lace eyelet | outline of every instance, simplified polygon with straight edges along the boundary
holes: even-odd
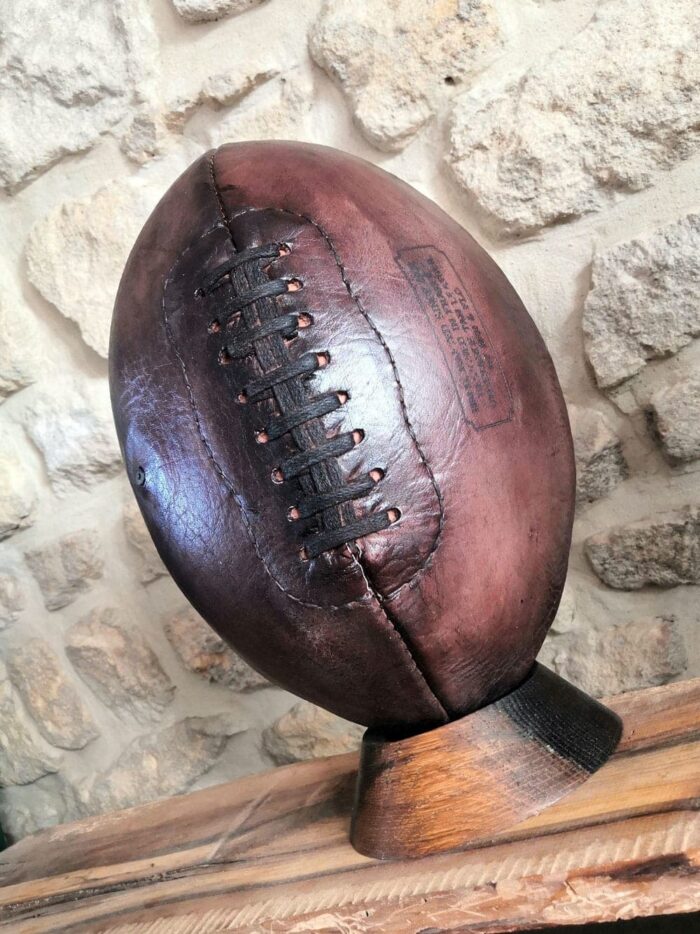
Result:
[[[401,517],[401,512],[397,507],[392,507],[386,511],[386,515],[391,525],[399,521]]]
[[[278,466],[272,470],[271,475],[272,482],[278,485],[283,483],[285,479],[283,474],[280,468]]]

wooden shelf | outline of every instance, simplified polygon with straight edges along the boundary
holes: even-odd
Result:
[[[293,765],[217,787],[43,831],[0,853],[0,926],[16,934],[95,931],[121,934],[207,934],[211,932],[414,932],[419,931],[506,932],[639,916],[697,911],[700,906],[700,679],[606,699],[624,720],[624,735],[617,753],[598,773],[564,800],[508,832],[458,852],[416,860],[377,862],[355,853],[347,839],[357,758],[354,754]]]

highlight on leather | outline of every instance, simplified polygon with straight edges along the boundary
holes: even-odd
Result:
[[[329,148],[295,143],[253,142],[227,145],[198,159],[167,192],[141,232],[125,268],[115,306],[110,349],[110,381],[116,423],[128,475],[154,542],[178,585],[201,615],[250,663],[270,680],[351,720],[384,729],[418,730],[460,717],[508,693],[526,678],[557,608],[566,573],[574,504],[574,460],[566,410],[552,361],[532,320],[504,275],[471,237],[432,202],[379,168]]]

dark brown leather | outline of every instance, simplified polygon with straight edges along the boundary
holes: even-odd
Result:
[[[164,561],[191,603],[242,656],[274,682],[351,720],[374,726],[421,727],[461,715],[509,691],[526,676],[557,608],[566,570],[574,499],[574,467],[567,415],[551,359],[531,319],[501,272],[471,237],[429,200],[374,166],[331,149],[290,143],[264,142],[229,145],[198,159],[169,190],[146,224],[129,258],[118,294],[111,337],[110,370],[113,405],[126,466],[143,514]],[[289,521],[288,510],[309,496],[367,478],[373,467],[386,472],[367,495],[308,520]],[[342,407],[265,444],[255,434],[301,401],[339,393],[350,395]],[[279,463],[356,428],[365,434],[356,447],[280,484],[272,481]],[[268,371],[311,352],[330,354],[328,366],[280,384],[261,401],[238,401],[244,389]],[[349,523],[388,515],[395,508],[399,521],[306,561],[300,551],[309,530],[343,535]],[[251,355],[227,362],[220,348],[283,314],[311,314],[312,326],[252,339]],[[260,285],[281,279],[298,280],[304,288],[245,305],[229,327],[212,333],[209,325]],[[244,250],[283,243],[276,258],[252,259],[210,283],[211,273]]]

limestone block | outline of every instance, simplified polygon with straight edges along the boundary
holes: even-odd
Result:
[[[16,786],[5,788],[0,796],[0,825],[10,841],[15,842],[30,834],[47,827],[77,819],[81,816],[80,808],[73,788],[61,774],[50,774],[27,786]]]
[[[25,552],[25,559],[39,586],[47,609],[56,610],[66,606],[91,587],[91,582],[98,579],[102,576],[104,564],[101,554],[100,538],[95,530],[82,529],[53,540],[44,545]]]
[[[577,504],[580,505],[597,500],[609,494],[629,473],[621,443],[605,415],[599,411],[571,405],[568,409],[574,441],[577,475]]]
[[[146,526],[136,501],[132,497],[125,502],[123,518],[125,531],[127,539],[139,555],[139,577],[142,583],[148,583],[158,578],[169,574],[161,560]]]
[[[143,636],[134,626],[124,626],[115,610],[104,609],[94,611],[69,629],[66,636],[66,653],[80,676],[109,710],[126,712],[140,722],[149,722],[157,719],[172,700],[175,688],[160,664],[156,655]]]
[[[157,44],[146,0],[92,0],[88,3],[57,4],[51,0],[4,0],[0,7],[0,35],[4,36],[0,52],[0,124],[4,129],[0,150],[0,186],[10,189],[38,175],[66,154],[81,152],[93,146],[102,134],[121,122],[151,79],[157,60]]]
[[[10,570],[2,568],[0,572],[0,631],[14,623],[25,606],[25,594],[17,575]]]
[[[209,22],[245,12],[259,5],[264,0],[172,0],[176,10],[185,20],[191,23]]]
[[[197,90],[179,94],[169,103],[165,117],[166,124],[172,130],[181,130],[183,126],[196,110],[201,107],[208,107],[214,110],[220,110],[238,103],[254,90],[278,75],[278,69],[271,63],[263,62],[251,67],[242,61],[239,66],[230,71],[218,72],[208,75]]]
[[[263,748],[278,765],[325,756],[335,755],[353,751],[359,747],[365,728],[342,719],[321,708],[302,700],[294,706],[263,733]]]
[[[0,453],[0,541],[7,538],[19,530],[32,524],[36,497],[35,487],[26,465],[14,451],[8,448]]]
[[[687,462],[700,458],[700,377],[687,376],[678,381],[657,391],[651,398],[650,403],[655,432],[668,459],[673,463]]]
[[[185,668],[204,677],[211,682],[224,686],[234,691],[250,691],[269,685],[268,681],[239,657],[194,610],[187,609],[166,622],[164,628],[167,636]]]
[[[607,586],[624,590],[635,590],[648,585],[668,587],[683,584],[700,584],[700,506],[689,506],[682,509],[658,515],[636,522],[612,528],[590,537],[585,541],[585,552],[596,574]]]
[[[371,0],[361,3],[350,0],[327,0],[310,36],[310,50],[313,58],[340,86],[349,103],[354,119],[364,136],[379,149],[389,151],[401,149],[435,113],[454,87],[465,83],[495,58],[503,43],[502,30],[493,0],[453,0],[437,4],[428,0]]]
[[[664,683],[684,672],[687,666],[687,654],[682,634],[675,619],[670,617],[635,621],[614,626],[598,631],[586,629],[557,638],[550,664],[559,674],[594,696],[619,693]]]
[[[84,794],[85,805],[90,813],[114,810],[181,793],[213,766],[223,751],[230,737],[245,731],[247,724],[239,714],[221,714],[207,717],[190,717],[160,731],[146,734],[133,741],[107,770],[97,777],[93,785]]]
[[[277,80],[271,81],[216,123],[205,133],[207,145],[216,147],[226,143],[258,139],[286,139],[311,141],[312,134],[308,122],[313,100],[313,87],[309,77],[297,70]]]
[[[43,639],[30,638],[15,646],[7,658],[7,667],[10,678],[42,736],[53,745],[66,749],[80,749],[97,736],[98,731],[92,718],[66,673],[57,655]]]
[[[49,477],[56,492],[62,495],[73,488],[86,489],[98,481],[116,475],[122,468],[121,456],[116,436],[106,380],[68,380],[36,396],[25,409],[22,417],[25,430],[42,454]]]
[[[34,322],[19,294],[3,282],[3,287],[0,293],[0,402],[15,392],[31,384],[34,380],[40,365],[37,360],[36,337]]]
[[[700,8],[694,0],[610,0],[599,4],[588,25],[503,90],[462,94],[456,103],[452,123],[449,162],[457,180],[504,233],[522,234],[605,207],[616,194],[640,191],[653,184],[656,175],[700,151],[697,115],[700,96],[700,62],[696,53],[700,40]]]
[[[61,761],[60,756],[43,748],[32,736],[10,682],[4,665],[0,661],[0,787],[28,784],[43,776],[57,771]]]
[[[600,388],[611,388],[639,372],[649,360],[674,354],[700,333],[700,305],[697,300],[700,289],[700,215],[691,214],[647,236],[621,243],[597,255],[592,266],[592,288],[585,301],[583,324],[586,352]]]

